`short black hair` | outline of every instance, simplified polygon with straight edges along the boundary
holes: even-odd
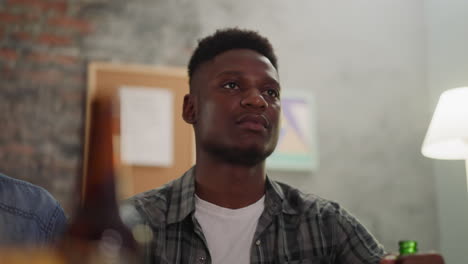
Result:
[[[189,61],[188,68],[189,80],[191,80],[194,73],[202,63],[207,62],[223,52],[234,49],[249,49],[257,52],[269,59],[273,66],[278,70],[277,59],[272,46],[268,39],[262,36],[256,31],[234,28],[219,29],[215,33],[200,40],[197,47],[193,53]]]

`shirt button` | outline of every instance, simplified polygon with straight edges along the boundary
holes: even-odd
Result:
[[[258,241],[257,239],[256,244],[258,247],[261,243],[261,241],[259,240]]]
[[[204,256],[200,256],[198,260],[199,263],[205,263],[206,258]]]

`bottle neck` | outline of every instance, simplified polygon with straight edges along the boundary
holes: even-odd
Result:
[[[90,130],[90,136],[87,160],[87,165],[84,182],[84,189],[81,208],[98,208],[107,214],[111,211],[117,212],[116,185],[113,141],[113,119],[111,105],[102,103],[96,103],[92,105],[92,116]]]
[[[95,245],[94,242],[109,242],[109,239],[119,241],[118,246],[132,251],[136,251],[137,245],[130,230],[123,223],[119,213],[116,196],[115,163],[113,148],[113,127],[112,110],[109,103],[95,101],[92,106],[91,119],[89,134],[87,162],[82,186],[84,189],[82,199],[77,213],[73,219],[65,236],[65,241],[70,241],[71,245],[75,241],[86,242],[83,244]]]
[[[417,242],[412,240],[406,240],[404,241],[400,241],[399,244],[399,252],[401,256],[414,254],[418,253]]]

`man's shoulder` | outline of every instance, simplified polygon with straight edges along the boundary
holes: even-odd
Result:
[[[143,223],[149,223],[155,225],[155,226],[164,225],[168,222],[174,222],[179,221],[190,213],[193,209],[193,197],[195,186],[192,167],[180,177],[159,188],[153,189],[136,195],[124,201],[120,209],[122,217],[127,224],[131,225]]]
[[[0,243],[41,243],[51,241],[61,234],[66,226],[66,219],[64,211],[58,202],[48,191],[41,187],[21,180],[16,179],[0,174],[0,224],[4,229],[0,231]]]
[[[307,193],[303,192],[297,188],[281,182],[276,181],[272,181],[276,187],[274,188],[279,188],[284,198],[283,203],[284,206],[289,207],[294,211],[299,214],[307,216],[322,217],[327,217],[331,215],[340,214],[343,210],[339,203],[332,200],[327,199],[315,194]]]
[[[168,208],[168,202],[172,193],[173,189],[173,181],[163,186],[137,194],[129,198],[122,202],[120,210],[123,218],[126,223],[130,225],[138,224],[143,222],[147,222],[150,220],[158,220],[162,222],[164,221],[163,217],[166,215]],[[159,217],[151,217],[151,215],[156,215]]]
[[[147,207],[153,207],[158,208],[161,210],[165,210],[167,207],[167,202],[170,198],[172,191],[173,187],[171,182],[161,187],[149,190],[135,195],[126,200],[125,203],[129,203],[146,208]]]
[[[313,241],[318,237],[323,244],[323,248],[333,247],[342,252],[340,263],[378,263],[379,260],[385,253],[382,247],[365,227],[360,223],[358,219],[351,214],[338,203],[313,194],[306,194],[295,188],[283,183],[275,182],[277,187],[283,195],[283,209],[290,207],[291,217],[288,222],[297,225],[304,225],[308,228],[300,228],[302,237],[307,237]],[[361,258],[358,262],[355,257],[358,255]]]
[[[59,204],[48,191],[41,187],[28,182],[6,176],[7,175],[0,174],[0,202],[2,210],[15,210],[27,214],[47,215],[47,212],[53,212],[57,207],[61,208]]]

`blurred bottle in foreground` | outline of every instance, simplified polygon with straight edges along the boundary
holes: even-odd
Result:
[[[138,263],[138,247],[131,231],[124,225],[119,214],[116,195],[115,168],[115,160],[113,148],[113,130],[116,126],[113,122],[111,103],[95,101],[91,106],[91,121],[89,133],[89,143],[85,177],[83,186],[84,188],[82,200],[76,213],[73,217],[67,232],[60,246],[63,250],[67,263],[106,263],[110,264],[129,263]]]
[[[444,264],[444,261],[441,255],[436,253],[423,253],[425,254],[418,253],[418,245],[417,241],[411,240],[404,240],[399,242],[399,256],[394,255],[390,255],[384,258],[380,263],[383,264]]]

